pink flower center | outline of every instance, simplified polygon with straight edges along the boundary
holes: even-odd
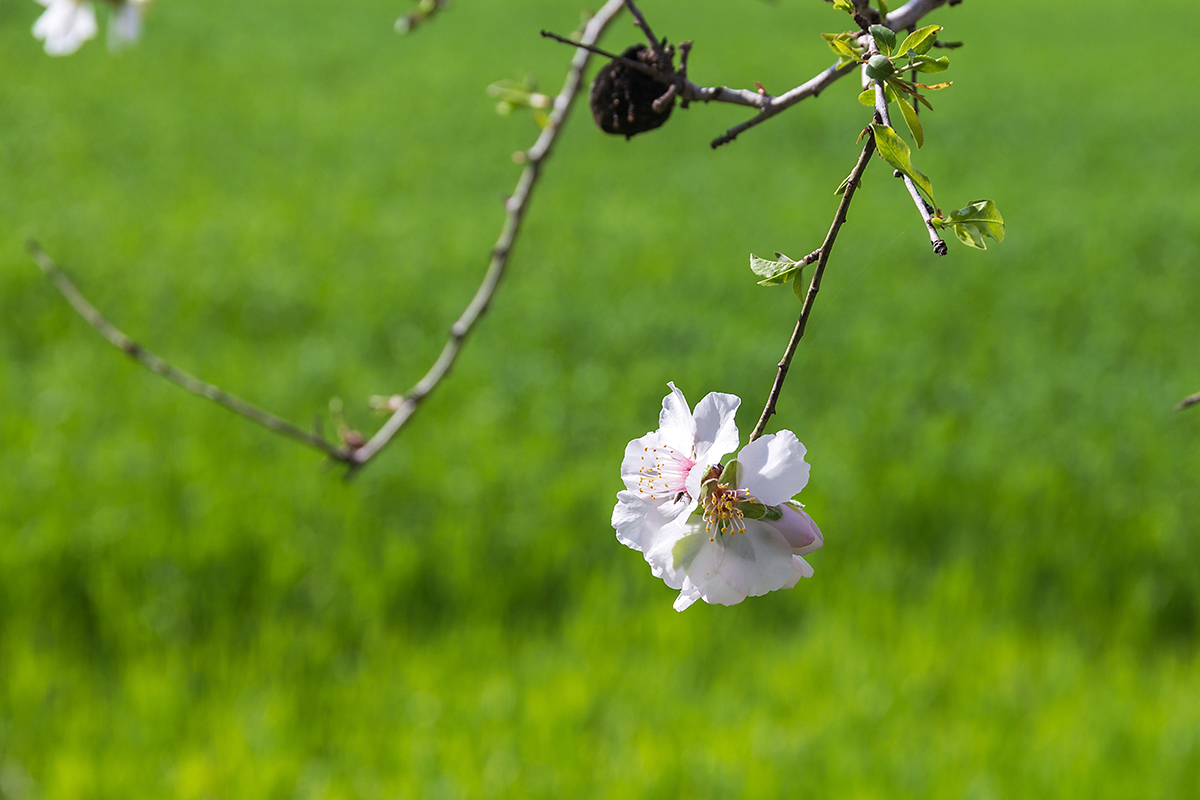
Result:
[[[638,491],[655,500],[668,500],[673,502],[682,494],[686,494],[686,483],[689,472],[697,464],[694,460],[667,446],[660,447],[646,447],[639,470]]]

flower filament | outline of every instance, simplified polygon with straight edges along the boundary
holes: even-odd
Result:
[[[686,492],[686,482],[688,473],[697,462],[670,447],[661,447],[645,447],[638,472],[637,491],[653,500],[669,500],[673,502]]]
[[[727,483],[718,483],[714,480],[708,484],[708,489],[703,501],[705,529],[710,541],[714,541],[717,532],[732,535],[745,532],[744,514],[739,505],[744,502],[754,503],[758,501],[745,489],[730,488]]]

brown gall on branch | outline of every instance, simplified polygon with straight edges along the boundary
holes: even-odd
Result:
[[[758,115],[729,129],[710,143],[714,149],[735,140],[741,133],[764,122],[805,99],[818,96],[825,88],[854,70],[856,64],[848,64],[840,69],[833,65],[808,81],[779,96],[767,98]],[[958,5],[962,0],[912,0],[888,14],[884,25],[896,31],[910,27],[930,12],[944,5]]]
[[[1194,405],[1200,404],[1200,393],[1196,393],[1185,398],[1174,407],[1176,411],[1182,410]]]
[[[707,102],[722,102],[756,108],[760,108],[772,99],[770,95],[748,90],[731,89],[723,86],[711,87],[700,86],[687,80],[686,71],[687,57],[694,43],[687,41],[680,43],[681,67],[677,72],[663,72],[649,63],[613,53],[585,42],[578,42],[549,31],[541,30],[542,36],[573,47],[582,48],[645,74],[661,82],[682,85],[683,89],[677,89],[677,94],[684,108],[692,101]]]
[[[27,242],[27,249],[37,265],[76,312],[114,346],[148,369],[167,379],[191,393],[209,400],[272,431],[314,448],[336,461],[351,463],[352,444],[348,436],[346,445],[340,446],[328,441],[317,431],[310,433],[212,384],[207,383],[174,366],[142,347],[107,320],[83,295],[36,241]]]
[[[847,185],[829,230],[820,248],[804,258],[804,263],[812,263],[815,257],[817,264],[802,306],[801,312],[784,354],[777,366],[777,373],[763,411],[749,438],[751,442],[762,436],[770,417],[776,413],[776,405],[796,350],[804,335],[807,323],[812,311],[831,252],[841,227],[846,222],[848,209],[876,147],[875,139],[867,128],[867,141],[847,181]]]
[[[383,449],[407,422],[450,371],[465,341],[489,306],[496,289],[504,277],[510,253],[514,245],[544,162],[548,158],[580,87],[582,75],[590,56],[589,49],[624,6],[623,0],[609,0],[586,24],[579,48],[573,58],[562,90],[555,99],[548,123],[533,146],[527,151],[525,165],[514,192],[506,203],[506,216],[501,233],[493,249],[489,266],[481,284],[463,313],[450,329],[447,341],[437,360],[420,380],[404,394],[392,396],[385,404],[392,414],[382,427],[362,446],[352,452],[349,459],[351,466],[346,475],[347,480]]]

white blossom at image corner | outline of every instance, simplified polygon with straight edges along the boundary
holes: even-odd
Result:
[[[94,7],[90,0],[35,0],[46,8],[33,26],[33,36],[44,42],[45,53],[54,56],[63,56],[71,54],[78,50],[84,42],[94,37],[97,31],[97,25]]]
[[[682,393],[671,384],[672,394],[665,397],[660,429],[628,444],[621,470],[627,489],[619,493],[612,523],[621,542],[643,553],[654,574],[680,593],[673,606],[680,612],[700,598],[711,604],[734,605],[748,597],[793,587],[803,577],[811,577],[814,571],[803,556],[823,546],[822,533],[800,504],[791,499],[807,485],[810,468],[804,457],[807,451],[791,431],[765,435],[743,448],[732,463],[722,469],[718,459],[738,446],[734,416],[741,401],[734,395],[710,394],[697,406],[694,417],[688,410]],[[701,433],[720,429],[719,447],[716,438]]]
[[[150,0],[123,0],[113,12],[108,24],[107,33],[107,43],[110,51],[115,52],[120,50],[137,42],[140,36],[144,11]]]

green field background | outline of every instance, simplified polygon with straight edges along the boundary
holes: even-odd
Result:
[[[390,27],[406,1],[159,0],[138,47],[112,57],[99,39],[69,58],[48,58],[29,34],[39,6],[0,0],[0,796],[7,798],[1182,798],[1200,795],[1200,411],[1171,408],[1200,385],[1200,117],[1194,91],[1200,11],[1193,2],[969,0],[930,17],[962,42],[915,159],[947,209],[990,196],[1009,224],[1005,243],[935,258],[902,185],[873,163],[843,232],[772,427],[792,429],[808,447],[813,476],[802,497],[826,536],[811,581],[740,605],[672,611],[672,593],[609,527],[623,444],[650,429],[671,379],[695,402],[710,390],[740,394],[745,441],[799,308],[789,290],[755,287],[747,254],[806,254],[822,240],[868,113],[851,78],[714,152],[708,140],[748,115],[735,106],[678,108],[667,127],[628,142],[601,134],[577,107],[538,189],[506,283],[451,376],[387,452],[348,485],[312,453],[180,391],[121,356],[68,309],[23,251],[35,236],[116,324],[176,364],[305,425],[339,396],[352,426],[374,429],[368,396],[406,390],[428,366],[480,278],[519,170],[511,158],[538,134],[529,115],[498,116],[485,86],[529,74],[556,93],[571,51],[537,36],[542,27],[569,34],[581,17],[575,1],[456,2],[433,23],[401,38]],[[693,79],[783,92],[832,62],[818,32],[841,30],[847,19],[819,0],[646,0],[643,6],[661,35],[694,40]],[[616,50],[639,38],[624,16],[604,40]]]

